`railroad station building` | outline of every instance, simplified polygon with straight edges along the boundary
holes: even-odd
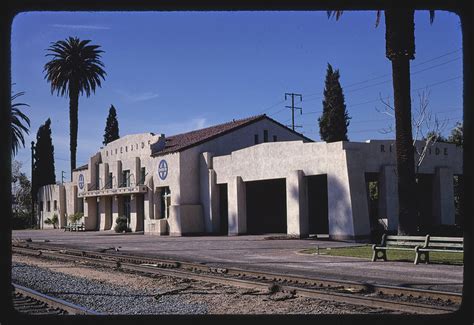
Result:
[[[398,228],[398,200],[394,140],[372,140],[365,142],[315,142],[263,114],[173,136],[150,133],[127,135],[106,145],[89,158],[88,164],[74,170],[71,183],[43,186],[38,193],[39,210],[38,217],[42,224],[55,213],[59,216],[59,227],[65,227],[68,215],[82,211],[86,230],[111,230],[119,216],[126,216],[132,231],[142,231],[146,234],[167,235],[217,234],[226,235],[280,233],[303,237],[313,234],[327,234],[333,239],[364,241],[368,238],[375,224],[382,224],[390,231]],[[455,224],[454,178],[462,174],[462,149],[453,144],[437,143],[428,148],[427,154],[418,168],[418,216],[424,224]],[[421,141],[415,145],[423,146]]]

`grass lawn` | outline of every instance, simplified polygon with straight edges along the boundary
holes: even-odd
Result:
[[[319,249],[319,254],[325,255],[355,257],[371,260],[373,252],[371,245],[360,246],[339,248]],[[461,265],[463,264],[463,253],[452,253],[434,252],[430,252],[430,263]],[[389,250],[387,253],[387,261],[405,261],[413,263],[415,256],[415,252]],[[311,248],[300,251],[300,253],[311,254],[317,254],[317,248]]]

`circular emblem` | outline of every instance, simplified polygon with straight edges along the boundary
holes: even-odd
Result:
[[[83,174],[80,174],[78,180],[78,185],[81,190],[83,189],[84,185],[84,178]]]
[[[168,166],[166,160],[162,160],[159,162],[158,169],[158,174],[161,180],[165,180],[167,176],[168,172]]]

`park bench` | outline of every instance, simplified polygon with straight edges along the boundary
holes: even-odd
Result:
[[[85,229],[84,223],[83,222],[81,223],[71,223],[65,226],[64,231],[80,231],[78,230],[84,231]]]
[[[373,252],[372,261],[379,259],[387,260],[387,256],[386,254],[387,250],[394,250],[415,251],[415,257],[414,264],[421,262],[429,263],[429,252],[463,252],[463,237],[431,237],[430,235],[422,236],[397,236],[384,234],[380,245],[375,244],[372,246]]]

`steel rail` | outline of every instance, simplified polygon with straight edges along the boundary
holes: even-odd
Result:
[[[165,268],[176,268],[188,270],[196,272],[204,272],[219,273],[224,275],[251,278],[254,278],[258,280],[269,281],[299,286],[309,286],[329,289],[338,291],[372,293],[382,295],[389,295],[402,297],[425,298],[436,300],[440,300],[456,304],[460,304],[462,299],[462,294],[451,292],[392,286],[388,285],[370,284],[344,280],[336,280],[316,278],[309,278],[297,275],[289,274],[281,274],[237,268],[217,267],[196,263],[179,261],[169,259],[144,257],[143,256],[129,255],[117,253],[112,254],[103,252],[90,251],[60,247],[48,246],[47,248],[41,245],[27,245],[15,244],[16,247],[22,247],[39,250],[49,249],[77,256],[86,256],[104,259],[118,260],[124,262],[138,264],[157,264],[158,267]]]
[[[65,313],[71,315],[101,315],[101,313],[96,312],[83,307],[58,298],[50,296],[29,288],[13,283],[12,284],[14,288],[14,292],[18,294],[23,297],[27,297],[33,300],[45,304],[43,305],[37,306],[35,314],[39,310],[43,314],[60,314]],[[15,300],[19,300],[14,295],[13,300],[15,306]],[[30,308],[30,303],[28,302],[27,308]],[[20,313],[23,310],[19,309]],[[20,304],[20,307],[23,305],[25,304]],[[55,309],[55,312],[51,311]]]
[[[238,279],[230,276],[228,269],[223,269],[219,272],[212,272],[211,268],[200,265],[194,269],[184,268],[178,262],[152,263],[152,259],[131,258],[134,262],[126,262],[126,256],[114,256],[110,254],[92,252],[67,250],[57,251],[39,249],[33,250],[29,248],[13,247],[14,252],[84,263],[119,269],[128,272],[133,272],[148,275],[164,275],[195,280],[247,288],[267,289],[271,283],[278,282],[282,283],[282,278],[287,280],[288,276],[279,275],[273,278],[266,273],[260,273],[252,271],[253,275],[259,275],[253,279]],[[307,288],[296,286],[296,282],[287,282],[279,285],[280,291],[301,296],[329,301],[335,301],[349,304],[373,307],[403,312],[429,314],[449,313],[455,311],[456,307],[423,304],[407,302],[391,299],[383,299],[357,294],[357,290],[349,290],[346,283],[339,282],[339,286],[331,286],[340,290],[339,292],[328,291],[322,285],[318,285],[319,288]],[[394,293],[398,296],[402,295],[416,297],[420,296],[417,289],[410,289],[408,294],[404,288],[391,287],[371,292],[372,294],[383,293],[388,295],[387,291]],[[442,294],[445,299],[452,302],[459,298],[457,294],[450,294],[443,292],[436,294]],[[247,270],[233,270],[240,276],[248,277]],[[306,279],[305,284],[313,284],[314,279]],[[429,291],[423,289],[422,294],[428,295]],[[365,293],[362,289],[359,293]],[[271,282],[261,282],[266,280]]]

